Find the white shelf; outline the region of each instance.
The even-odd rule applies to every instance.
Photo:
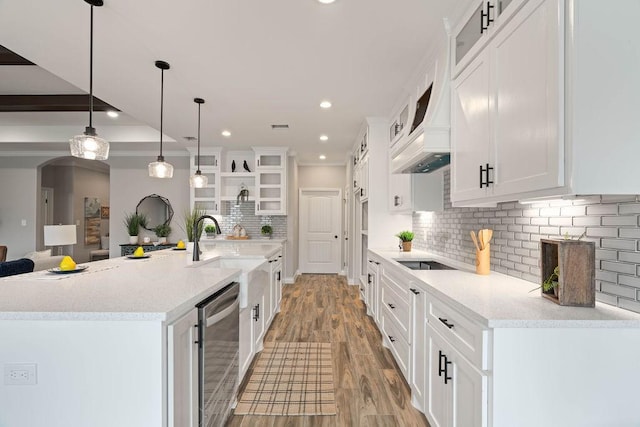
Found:
[[[240,178],[255,178],[255,173],[253,172],[220,172],[220,176],[223,178],[229,177]]]

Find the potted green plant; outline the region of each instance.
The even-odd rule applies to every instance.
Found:
[[[193,246],[194,238],[197,234],[199,240],[204,229],[204,226],[202,222],[198,225],[198,229],[194,231],[194,224],[196,220],[206,213],[204,210],[196,208],[185,211],[184,216],[184,231],[186,232],[188,244],[187,245],[187,251],[193,251]]]
[[[155,233],[158,238],[158,242],[161,243],[166,243],[168,235],[171,233],[171,227],[167,224],[161,224],[154,228]]]
[[[402,250],[405,252],[410,252],[411,250],[412,245],[412,241],[414,238],[414,233],[410,231],[402,231],[395,236],[401,240],[402,244]]]
[[[146,215],[142,214],[134,213],[126,213],[123,220],[129,236],[129,240],[130,244],[137,244],[140,227],[146,227],[147,223],[147,219]]]
[[[261,227],[261,233],[262,237],[267,239],[271,239],[273,231],[273,229],[271,225],[266,224]]]
[[[216,229],[215,225],[211,224],[209,224],[204,227],[205,234],[206,232],[207,237],[211,238],[215,238],[216,233]]]

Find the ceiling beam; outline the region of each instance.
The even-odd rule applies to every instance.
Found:
[[[65,94],[63,95],[0,95],[0,112],[80,112],[89,111],[89,95],[85,94]],[[118,111],[119,110],[94,96],[94,100],[93,111]]]
[[[26,59],[6,48],[0,45],[0,65],[37,65]]]

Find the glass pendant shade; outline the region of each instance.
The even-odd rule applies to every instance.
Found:
[[[71,153],[73,157],[81,158],[91,160],[104,160],[108,159],[110,146],[106,140],[97,136],[93,128],[87,127],[84,134],[75,136],[69,140]]]
[[[158,60],[154,63],[156,67],[161,70],[161,86],[160,119],[160,153],[155,162],[149,163],[148,168],[149,176],[153,178],[172,178],[174,167],[169,163],[165,162],[162,150],[163,144],[163,110],[164,88],[164,71],[170,69],[170,66],[167,62]]]
[[[173,173],[174,167],[169,163],[164,161],[164,156],[158,156],[157,161],[149,163],[148,168],[149,176],[155,178],[173,178]]]
[[[69,139],[71,156],[91,160],[104,160],[108,159],[109,153],[109,142],[102,138],[98,137],[95,130],[92,125],[93,101],[93,27],[94,20],[93,17],[93,8],[103,6],[103,0],[84,0],[91,5],[90,20],[90,76],[89,80],[90,84],[89,97],[89,126],[86,127],[84,134],[75,136]]]
[[[201,110],[201,106],[205,101],[201,98],[194,98],[194,102],[198,105],[198,124],[197,161],[197,169],[194,175],[190,176],[190,187],[195,188],[202,188],[206,186],[208,182],[207,177],[202,175],[200,168],[200,128]]]
[[[195,174],[190,177],[190,186],[193,188],[202,188],[206,186],[208,182],[208,180],[206,176],[202,175],[200,170],[197,170]]]

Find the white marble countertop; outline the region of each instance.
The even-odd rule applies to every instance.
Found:
[[[483,325],[494,328],[520,328],[525,327],[548,328],[609,328],[640,327],[640,314],[597,302],[595,308],[560,306],[542,297],[539,290],[530,292],[536,284],[492,271],[488,276],[475,275],[475,267],[424,251],[401,252],[397,250],[373,249],[371,253],[390,262],[399,271],[412,275],[416,280],[416,284]],[[399,264],[394,260],[433,260],[460,269],[458,270],[411,270]]]
[[[238,280],[241,271],[236,269],[197,268],[219,258],[268,258],[282,248],[278,244],[265,244],[223,248],[204,252],[201,256],[202,261],[194,263],[190,252],[167,249],[148,253],[149,259],[131,259],[123,257],[88,263],[88,269],[79,273],[61,275],[43,271],[0,278],[0,320],[126,320],[171,321],[185,313],[197,303],[232,281]]]
[[[284,244],[286,241],[286,239],[264,239],[259,237],[242,240],[226,239],[223,235],[223,237],[212,238],[204,237],[198,242],[206,244],[220,243],[225,244]]]

